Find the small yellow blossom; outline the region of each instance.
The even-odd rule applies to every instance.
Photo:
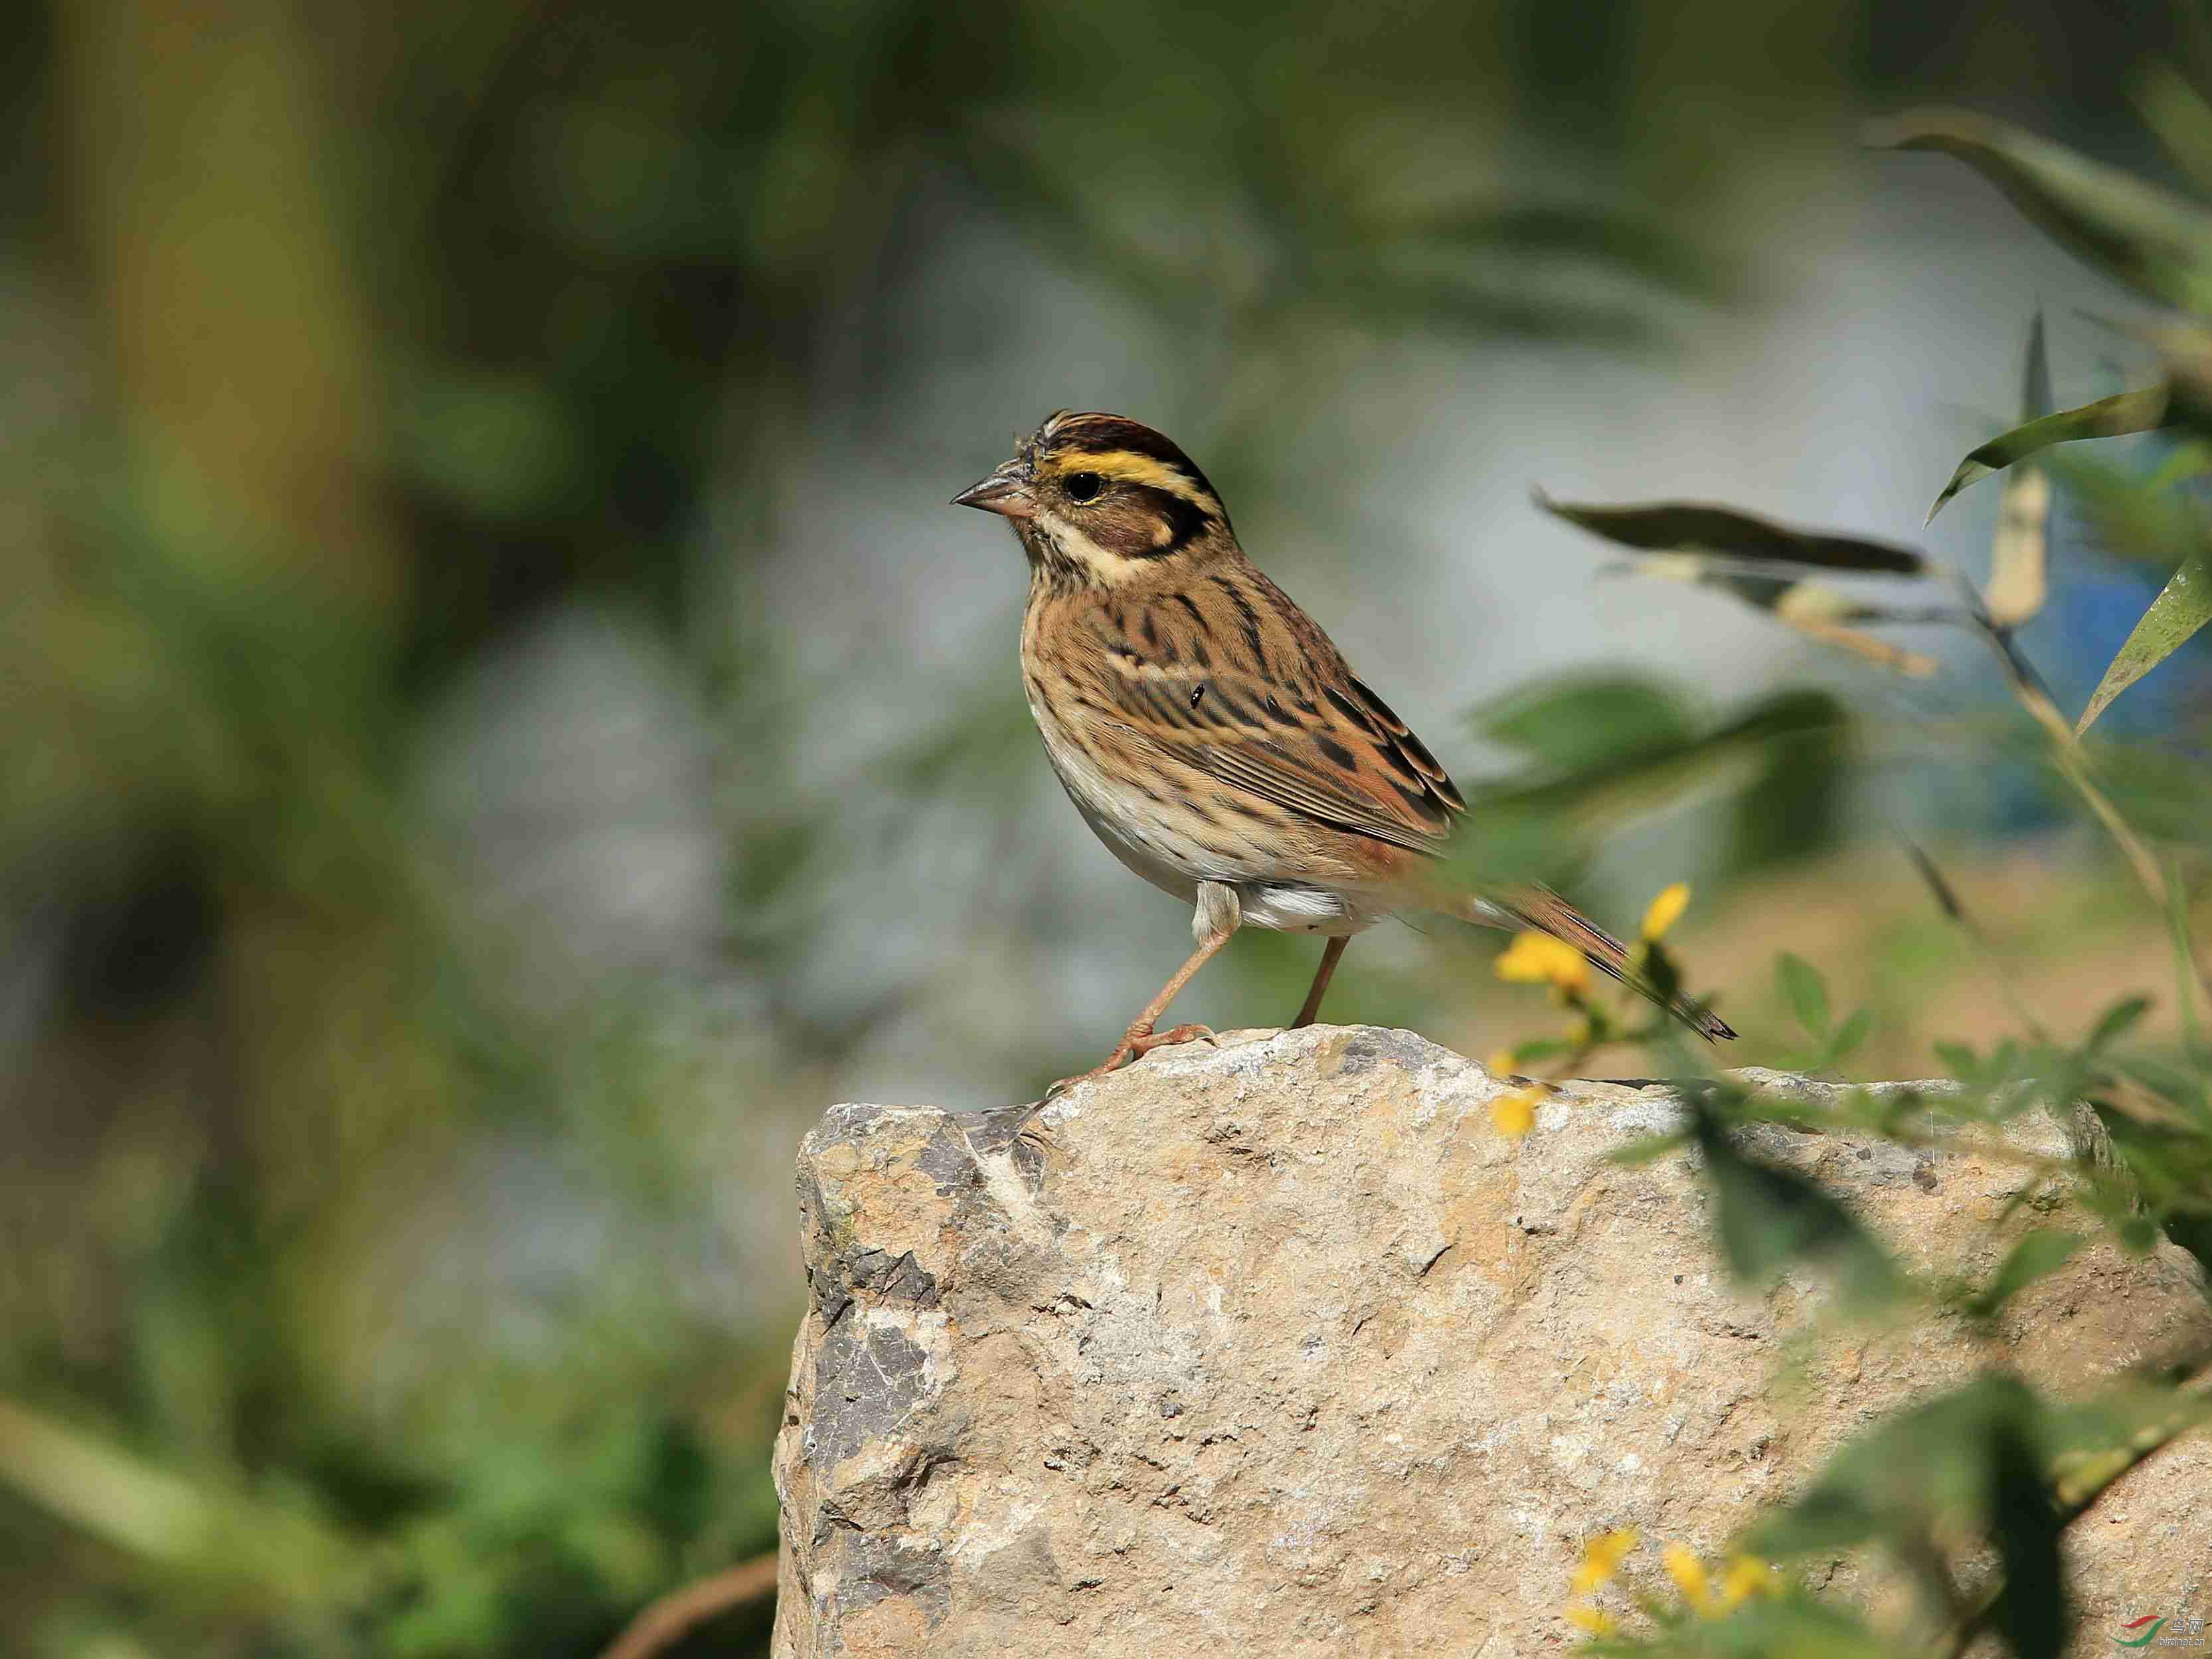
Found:
[[[1711,1609],[1711,1597],[1707,1571],[1695,1553],[1685,1547],[1678,1544],[1670,1546],[1662,1553],[1662,1565],[1691,1608],[1702,1613]]]
[[[1499,978],[1517,982],[1549,983],[1563,991],[1581,992],[1589,984],[1589,965],[1582,953],[1572,946],[1540,933],[1522,931],[1495,961],[1494,969]]]
[[[1773,1576],[1767,1565],[1752,1557],[1740,1553],[1730,1557],[1723,1567],[1717,1605],[1722,1612],[1731,1610],[1755,1595],[1770,1591],[1774,1588]]]
[[[1494,1075],[1503,1077],[1515,1074],[1518,1063],[1518,1055],[1511,1048],[1502,1048],[1492,1053],[1486,1062],[1486,1068]]]
[[[1493,1126],[1499,1133],[1516,1140],[1526,1135],[1533,1127],[1538,1096],[1534,1089],[1521,1089],[1502,1094],[1491,1102],[1490,1115]]]
[[[1622,1559],[1636,1547],[1638,1534],[1632,1529],[1621,1528],[1599,1535],[1586,1544],[1581,1561],[1570,1578],[1572,1590],[1576,1595],[1588,1595],[1616,1575]]]
[[[1677,882],[1663,889],[1651,902],[1644,916],[1640,930],[1642,939],[1646,941],[1657,941],[1673,927],[1684,912],[1690,900],[1691,890],[1686,883]]]
[[[1602,1636],[1613,1633],[1617,1628],[1616,1621],[1608,1614],[1594,1606],[1582,1603],[1571,1603],[1565,1610],[1564,1616],[1577,1627],[1593,1635]]]

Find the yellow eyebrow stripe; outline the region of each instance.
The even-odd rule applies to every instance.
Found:
[[[1130,449],[1100,452],[1078,452],[1054,459],[1053,469],[1061,474],[1086,471],[1113,480],[1139,483],[1161,489],[1194,503],[1213,506],[1213,497],[1194,484],[1185,474],[1153,457]]]

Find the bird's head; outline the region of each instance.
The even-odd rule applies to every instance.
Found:
[[[1202,472],[1172,441],[1139,422],[1111,414],[1060,411],[1018,446],[1015,456],[953,500],[955,504],[1000,514],[1011,520],[1032,563],[1060,580],[1112,587],[1161,571],[1170,561],[1196,561],[1233,544],[1233,533],[1220,501]]]

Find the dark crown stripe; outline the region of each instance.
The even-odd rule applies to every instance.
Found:
[[[1102,413],[1085,413],[1060,416],[1048,439],[1051,450],[1060,455],[1085,453],[1105,454],[1119,450],[1141,454],[1176,470],[1207,495],[1218,500],[1218,493],[1188,455],[1164,434],[1127,417]]]

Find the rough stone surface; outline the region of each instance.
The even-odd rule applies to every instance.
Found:
[[[2212,1334],[2192,1263],[2171,1248],[2138,1261],[2096,1244],[2013,1303],[1993,1333],[1931,1313],[1879,1327],[1808,1324],[1825,1291],[1792,1279],[1762,1297],[1733,1289],[1714,1258],[1704,1192],[1682,1154],[1625,1167],[1607,1153],[1674,1120],[1663,1090],[1570,1085],[1518,1143],[1492,1128],[1486,1107],[1503,1085],[1476,1065],[1403,1031],[1321,1027],[1173,1048],[1073,1092],[1042,1115],[1048,1150],[1014,1138],[1015,1114],[839,1105],[805,1141],[799,1179],[811,1289],[775,1464],[784,1528],[777,1659],[836,1656],[1522,1655],[1559,1652],[1578,1638],[1560,1615],[1580,1542],[1620,1525],[1642,1533],[1623,1586],[1657,1581],[1657,1545],[1679,1541],[1711,1559],[1756,1504],[1784,1496],[1878,1413],[1997,1361],[2067,1394]],[[2048,1197],[1991,1231],[2027,1175],[1987,1144],[1920,1156],[1885,1143],[1760,1128],[1754,1150],[1823,1178],[1913,1267],[1987,1275],[2021,1225],[2051,1220]],[[2123,1615],[2203,1613],[2212,1549],[2212,1447],[2180,1443],[2128,1475],[2071,1535],[2070,1571],[2084,1613],[2077,1651],[2105,1651]],[[2063,1132],[2042,1121],[2007,1132],[2010,1149],[2063,1154]]]

